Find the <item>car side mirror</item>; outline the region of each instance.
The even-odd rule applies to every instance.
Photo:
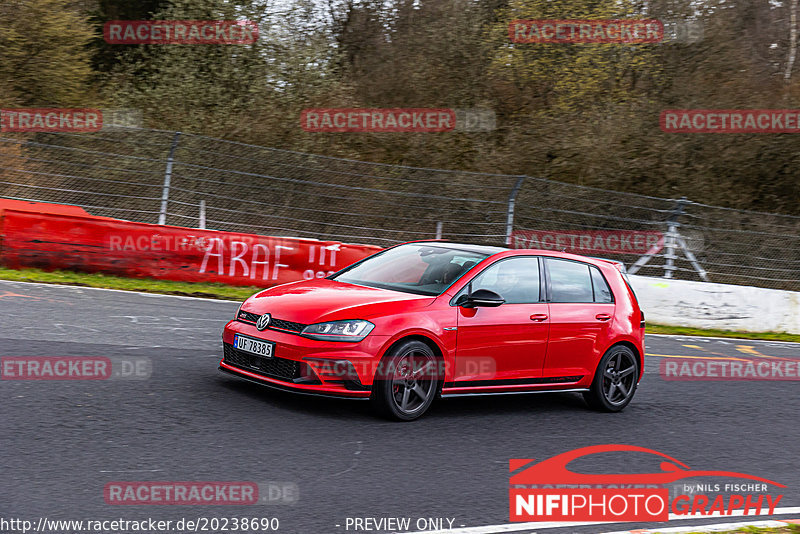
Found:
[[[483,307],[498,307],[506,301],[500,295],[490,290],[484,289],[478,289],[471,293],[462,295],[457,302],[458,305],[466,308]]]

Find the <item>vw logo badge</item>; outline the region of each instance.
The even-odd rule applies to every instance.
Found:
[[[271,319],[271,314],[267,313],[262,315],[257,319],[256,328],[260,331],[264,330],[269,326]]]

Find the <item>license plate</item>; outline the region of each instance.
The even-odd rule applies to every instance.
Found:
[[[234,336],[233,344],[234,348],[267,358],[272,358],[273,356],[275,343],[256,339],[236,334]]]

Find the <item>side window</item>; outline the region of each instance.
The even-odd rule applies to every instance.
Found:
[[[590,268],[594,294],[594,302],[601,303],[613,303],[613,295],[607,283],[598,268],[591,266]]]
[[[594,301],[592,281],[588,264],[565,260],[548,258],[547,263],[550,277],[552,297],[552,302],[565,303],[590,303]]]
[[[516,257],[499,261],[489,267],[472,280],[472,290],[483,289],[491,290],[504,298],[507,304],[536,303],[540,301],[540,282],[538,258],[534,256],[526,256],[524,257]]]

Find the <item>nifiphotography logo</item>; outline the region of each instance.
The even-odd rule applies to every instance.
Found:
[[[768,486],[784,488],[783,484],[760,477],[733,471],[695,470],[676,459],[655,450],[631,445],[610,444],[579,448],[539,462],[531,459],[510,459],[510,521],[517,522],[557,521],[585,521],[634,522],[669,521],[670,514],[682,516],[735,515],[754,515],[771,514],[783,496],[767,494]],[[656,455],[661,458],[660,471],[649,473],[584,474],[572,471],[566,466],[574,461],[587,458],[593,460],[592,455],[621,452]],[[709,477],[747,480],[747,483],[693,484],[671,498],[668,483],[700,477]]]

